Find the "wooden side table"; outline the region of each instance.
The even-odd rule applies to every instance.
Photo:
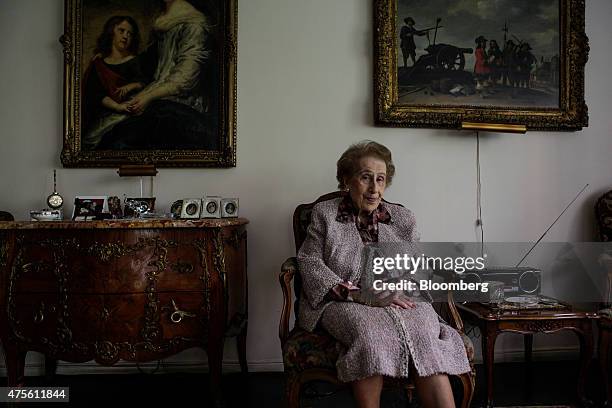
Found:
[[[496,308],[488,304],[474,303],[458,304],[462,319],[480,328],[482,339],[482,351],[487,380],[486,385],[487,407],[493,407],[493,381],[494,349],[497,336],[503,332],[513,332],[525,335],[525,353],[527,364],[531,361],[533,333],[552,333],[563,330],[570,330],[575,332],[579,337],[581,349],[581,361],[577,391],[578,397],[581,401],[585,401],[584,393],[586,376],[589,363],[593,355],[593,345],[592,320],[598,318],[597,312],[583,311],[569,307],[562,310],[518,310],[508,311]]]
[[[599,361],[607,400],[604,405],[605,407],[612,408],[612,377],[610,377],[610,373],[612,362],[610,358],[610,354],[612,347],[611,336],[612,338],[612,317],[608,314],[601,314],[599,322]]]

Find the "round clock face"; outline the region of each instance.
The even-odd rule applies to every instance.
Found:
[[[236,208],[235,204],[231,203],[232,202],[226,204],[225,210],[227,214],[232,215],[235,213],[236,209]]]
[[[214,214],[217,210],[217,206],[216,202],[212,201],[207,204],[206,209],[209,214]]]
[[[191,216],[195,215],[198,210],[198,206],[197,205],[193,203],[189,203],[186,208],[185,212],[189,215]]]
[[[47,203],[49,207],[53,209],[57,209],[61,207],[63,203],[63,197],[57,193],[52,193],[47,199]]]

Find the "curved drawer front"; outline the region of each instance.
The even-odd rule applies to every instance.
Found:
[[[188,348],[205,345],[208,323],[205,315],[206,303],[201,293],[182,293],[160,293],[156,295],[105,295],[102,326],[96,337],[93,358],[101,364],[112,364],[119,359],[135,361],[145,361],[160,358],[174,354]]]
[[[152,289],[180,291],[206,290],[209,286],[207,280],[212,261],[207,253],[214,235],[212,229],[185,229],[151,230],[126,229],[109,231],[73,230],[69,235],[62,231],[47,230],[42,238],[36,231],[25,231],[18,236],[16,255],[10,275],[9,291],[15,293],[53,293],[65,291],[72,293],[145,293]]]
[[[28,231],[18,236],[15,247],[15,258],[9,274],[9,292],[16,293],[55,293],[59,291],[60,283],[67,284],[69,271],[66,270],[67,262],[67,254],[78,248],[78,242],[58,232],[42,236],[35,231]]]
[[[58,344],[58,338],[62,335],[58,330],[58,322],[60,318],[61,311],[59,294],[54,295],[50,294],[17,294],[9,296],[7,310],[10,329],[12,333],[18,340],[30,343],[36,342],[47,344],[51,343]]]
[[[17,294],[9,298],[9,323],[13,336],[21,342],[65,360],[80,361],[94,359],[103,364],[112,364],[119,359],[142,361],[169,355],[190,347],[205,345],[207,334],[206,302],[201,293],[172,293],[125,295],[70,295],[65,299],[49,294]]]

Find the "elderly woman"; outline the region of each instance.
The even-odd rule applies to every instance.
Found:
[[[311,331],[319,324],[344,346],[336,365],[340,381],[350,382],[359,407],[379,407],[383,376],[402,378],[414,376],[417,391],[425,407],[454,407],[453,395],[447,375],[455,375],[471,371],[461,338],[457,332],[443,323],[429,303],[412,301],[404,296],[388,297],[377,302],[359,303],[359,296],[350,296],[357,288],[353,283],[359,280],[362,248],[370,242],[412,242],[418,239],[414,215],[402,206],[383,201],[383,194],[387,186],[391,184],[395,171],[390,152],[385,146],[369,140],[350,146],[337,162],[337,178],[340,189],[349,191],[344,197],[321,202],[314,207],[307,237],[298,254],[298,262],[303,281],[303,295],[300,300],[299,319],[302,328]]]

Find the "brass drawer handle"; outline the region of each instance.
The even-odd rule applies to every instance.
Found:
[[[41,309],[34,314],[34,322],[38,324],[42,323],[43,322],[45,317],[44,313],[45,312]]]
[[[44,315],[45,309],[45,304],[41,300],[39,308],[36,312],[35,310],[34,314],[33,319],[36,324],[39,324],[43,322],[45,318],[45,313]]]
[[[195,317],[196,315],[179,309],[174,300],[172,299],[171,299],[173,311],[170,316],[170,320],[174,323],[179,323],[186,317]]]

